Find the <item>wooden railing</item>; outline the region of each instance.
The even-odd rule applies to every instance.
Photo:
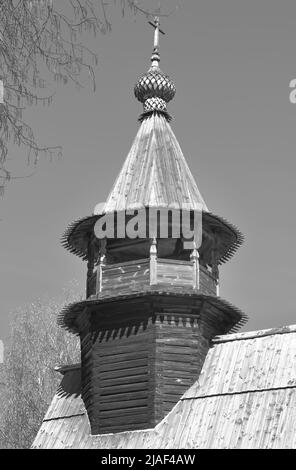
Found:
[[[133,291],[139,291],[150,284],[149,258],[117,264],[102,266],[102,281],[101,292],[110,294],[114,293],[123,293]]]
[[[98,267],[97,271],[90,279],[91,284],[90,295],[105,296],[122,294],[144,290],[151,285],[164,287],[165,286],[171,286],[188,288],[193,287],[194,281],[194,266],[192,261],[185,261],[157,258],[155,273],[151,273],[151,269],[150,259],[142,259],[121,263],[105,265]],[[215,279],[211,273],[203,266],[199,266],[199,290],[203,293],[209,295],[217,295],[217,284]],[[101,277],[99,274],[101,268]]]
[[[193,263],[190,261],[184,261],[164,259],[159,258],[157,261],[157,284],[166,284],[178,286],[191,287],[193,284]]]

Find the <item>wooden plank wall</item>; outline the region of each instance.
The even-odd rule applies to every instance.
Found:
[[[133,291],[141,290],[142,287],[149,285],[150,280],[149,259],[142,260],[139,260],[117,264],[103,266],[102,292],[105,294],[108,293],[123,293]]]
[[[207,295],[217,295],[216,292],[217,291],[216,286],[216,282],[214,278],[210,272],[204,267],[200,265],[200,288],[201,292]]]
[[[153,375],[151,365],[151,360],[153,344],[153,327],[151,323],[144,327],[143,325],[135,332],[128,334],[127,327],[123,334],[111,328],[103,338],[98,337],[95,343],[93,352],[92,385],[93,401],[95,405],[92,420],[92,430],[93,434],[102,433],[117,432],[127,430],[148,428],[151,424],[152,392]]]
[[[81,394],[85,407],[86,408],[91,422],[94,406],[92,394],[92,386],[91,381],[93,362],[92,347],[93,349],[93,336],[91,327],[90,318],[87,312],[87,308],[79,318],[80,336],[81,358]]]
[[[88,287],[87,291],[89,295],[89,296],[97,294],[96,293],[96,287],[97,271],[95,271],[89,279],[88,282]]]
[[[177,320],[178,316],[176,315],[173,320],[169,317],[165,317],[164,321],[156,320],[156,331],[155,370],[155,409],[154,424],[159,423],[164,416],[169,412],[189,387],[197,380],[205,359],[209,346],[209,342],[202,336],[196,319],[185,318]]]
[[[129,430],[146,429],[155,425],[168,413],[183,394],[197,379],[209,347],[209,343],[199,325],[200,319],[198,312],[191,313],[191,307],[185,304],[179,305],[153,305],[149,302],[110,303],[99,315],[95,309],[87,315],[81,328],[82,368],[82,397],[86,407],[91,425],[92,434],[101,434]],[[164,309],[170,312],[165,314]]]
[[[157,259],[157,282],[160,284],[165,284],[190,287],[193,283],[193,263],[184,261],[161,259]]]

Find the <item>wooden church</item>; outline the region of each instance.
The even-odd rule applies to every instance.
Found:
[[[81,363],[56,368],[63,377],[33,444],[37,448],[296,448],[296,326],[244,333],[235,332],[248,320],[245,314],[219,296],[219,267],[231,257],[244,239],[236,227],[208,210],[170,125],[167,103],[174,98],[175,84],[159,67],[159,21],[155,19],[154,49],[149,70],[139,79],[134,88],[135,96],[143,105],[138,133],[104,206],[96,208],[94,214],[74,222],[65,232],[63,243],[66,248],[87,262],[86,299],[70,305],[62,311],[59,319],[60,325],[81,338]],[[155,236],[149,232],[149,209],[179,209],[185,207],[190,219],[197,209],[201,210],[202,236],[199,244],[193,239],[191,250],[184,248],[184,237],[160,237],[161,222],[157,219]],[[109,214],[114,215],[115,227],[119,211],[128,214],[136,209],[147,214],[147,234],[142,238],[117,237],[99,239],[94,232],[97,221]]]

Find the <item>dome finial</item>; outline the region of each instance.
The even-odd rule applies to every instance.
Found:
[[[174,83],[170,79],[170,78],[161,71],[159,67],[160,56],[159,55],[159,33],[165,34],[159,27],[159,17],[156,16],[153,22],[148,23],[155,28],[154,35],[154,46],[153,53],[151,57],[151,61],[152,63],[147,73],[140,77],[134,88],[135,95],[138,100],[143,103],[144,112],[141,114],[140,119],[141,120],[155,112],[163,114],[167,120],[171,119],[166,109],[167,103],[174,97],[176,90]]]
[[[159,61],[160,61],[159,50],[159,33],[165,34],[159,27],[160,22],[159,17],[155,16],[154,18],[154,22],[149,22],[149,24],[153,26],[155,28],[154,35],[154,46],[153,53],[151,57],[152,67],[158,67]]]

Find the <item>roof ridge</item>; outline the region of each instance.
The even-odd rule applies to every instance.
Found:
[[[267,336],[275,335],[280,334],[284,334],[296,332],[296,324],[292,324],[294,325],[290,325],[279,327],[260,330],[256,330],[238,333],[234,333],[225,335],[220,335],[215,337],[212,341],[215,344],[226,342],[251,339]]]
[[[187,392],[181,397],[179,401],[203,399],[211,398],[215,397],[230,396],[246,394],[253,393],[258,393],[274,391],[290,389],[295,389],[296,385],[285,385],[287,386],[269,387],[257,388],[252,388],[244,390],[223,392],[215,393],[204,394],[198,395],[198,389],[196,390],[196,394],[191,395]],[[194,383],[193,386],[195,385]]]

